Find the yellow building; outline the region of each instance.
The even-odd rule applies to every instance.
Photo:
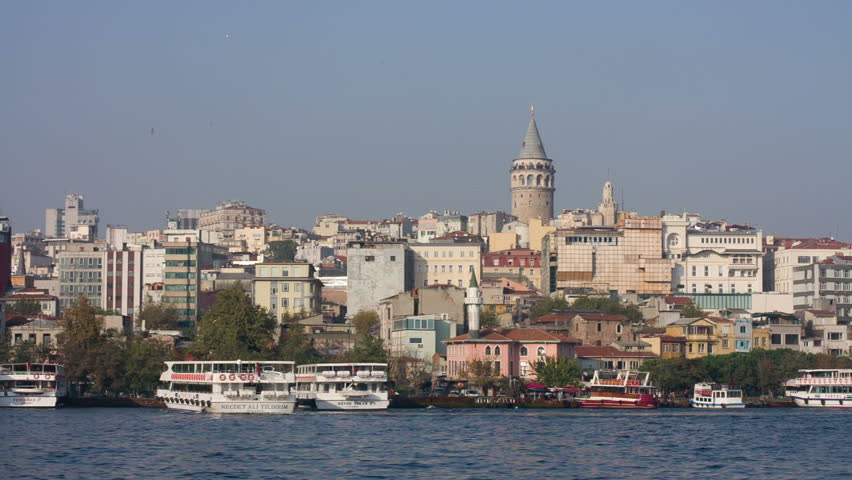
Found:
[[[718,355],[731,353],[735,352],[735,345],[733,327],[733,321],[717,317],[708,318],[683,318],[674,322],[666,327],[666,335],[686,337],[686,358],[698,358],[710,355]]]
[[[552,233],[556,232],[556,226],[544,225],[541,219],[534,218],[536,219],[530,219],[529,226],[529,248],[538,251],[542,250],[543,238]]]
[[[770,349],[770,332],[769,328],[757,327],[752,329],[752,349],[756,349],[758,348],[768,350]]]
[[[321,312],[321,296],[322,282],[315,277],[315,268],[308,263],[290,262],[273,263],[269,262],[256,264],[255,277],[252,282],[252,288],[254,303],[265,308],[270,311],[280,324],[285,314],[314,314]]]
[[[266,248],[266,226],[249,226],[247,227],[235,229],[234,234],[234,238],[243,244],[245,250],[254,253],[262,253]]]
[[[488,235],[488,243],[489,251],[494,251],[507,250],[517,248],[517,235],[513,232],[504,232],[500,233],[492,233]]]
[[[410,247],[414,254],[414,283],[416,287],[440,284],[445,285],[452,285],[463,288],[469,282],[471,272],[476,273],[476,278],[481,279],[481,243],[445,243],[434,240],[428,244],[422,243],[411,244]]]

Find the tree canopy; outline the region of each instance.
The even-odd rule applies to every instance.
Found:
[[[681,315],[686,318],[705,318],[706,314],[698,305],[691,301],[687,304],[686,304],[681,312]]]
[[[388,353],[385,347],[383,340],[375,337],[369,334],[362,334],[357,337],[355,345],[352,349],[349,356],[351,362],[366,363],[388,363]]]
[[[268,244],[264,254],[266,260],[281,261],[289,262],[294,260],[297,246],[295,242],[291,240],[285,240],[283,241],[273,241]]]
[[[25,299],[7,303],[5,311],[6,313],[22,315],[37,315],[41,314],[41,305],[39,301],[34,299]]]
[[[580,366],[577,361],[569,360],[563,357],[547,357],[537,360],[531,365],[536,375],[537,381],[549,387],[562,387],[572,385],[579,387],[582,373]]]
[[[606,297],[580,297],[573,302],[572,308],[580,310],[594,310],[605,314],[616,315],[624,315],[629,318],[632,323],[642,323],[643,317],[639,308],[635,305],[627,305],[623,304],[614,298]]]
[[[379,327],[379,316],[377,312],[370,310],[361,310],[354,315],[351,322],[357,335],[371,334]]]
[[[178,329],[178,318],[174,308],[161,302],[153,302],[149,295],[138,314],[137,318],[140,324],[147,330],[174,330]]]
[[[273,336],[276,323],[270,314],[262,307],[254,305],[238,281],[219,293],[214,304],[203,316],[199,326],[198,337],[193,350],[200,358],[223,360],[252,360],[268,358],[272,354],[273,344]]]
[[[496,328],[500,326],[500,324],[496,312],[492,310],[480,308],[480,327],[484,329],[485,328]]]
[[[563,298],[556,298],[548,296],[543,298],[532,307],[529,313],[529,317],[533,319],[550,314],[552,311],[557,310],[568,309],[570,304]]]
[[[319,356],[307,335],[297,321],[289,323],[285,333],[285,337],[279,348],[280,352],[280,357],[284,360],[294,361],[297,364],[306,364],[313,363],[318,360]]]

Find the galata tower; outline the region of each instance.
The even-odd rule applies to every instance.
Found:
[[[529,224],[530,219],[538,218],[546,225],[553,217],[554,208],[553,201],[555,186],[555,169],[551,161],[546,154],[538,131],[533,106],[531,110],[529,123],[525,138],[519,155],[513,162],[511,169],[512,214],[518,217],[519,221]]]

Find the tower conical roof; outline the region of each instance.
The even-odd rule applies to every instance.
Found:
[[[471,272],[471,275],[469,283],[469,288],[478,288],[478,283],[476,277],[475,272]]]
[[[534,109],[531,108],[530,119],[525,139],[518,157],[520,159],[547,159],[547,158],[538,130],[534,115]]]

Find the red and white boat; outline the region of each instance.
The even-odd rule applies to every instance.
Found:
[[[588,396],[581,397],[577,399],[581,408],[611,408],[634,409],[654,409],[659,407],[658,394],[658,389],[649,383],[649,373],[629,370],[596,370],[591,381],[586,383],[589,392]]]

